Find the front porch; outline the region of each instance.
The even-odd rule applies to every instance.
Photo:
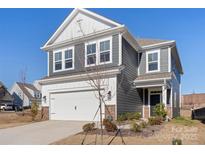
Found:
[[[134,86],[137,89],[141,89],[142,93],[142,96],[141,96],[143,104],[142,107],[142,117],[144,118],[148,118],[155,115],[154,109],[157,104],[162,103],[165,105],[165,109],[167,110],[168,117],[172,118],[173,117],[172,102],[172,88],[170,83],[170,79],[166,78],[161,79],[145,80],[136,80]]]

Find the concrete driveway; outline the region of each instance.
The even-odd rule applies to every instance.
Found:
[[[71,121],[46,121],[42,122],[39,122],[22,126],[4,129],[0,129],[0,144],[3,145],[46,145],[66,137],[77,133],[81,131],[83,125],[87,122]]]

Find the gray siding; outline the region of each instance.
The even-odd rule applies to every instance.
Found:
[[[174,74],[175,74],[176,78],[174,77],[173,76],[171,81],[173,93],[172,94],[172,99],[173,105],[172,103],[173,111],[173,117],[176,117],[180,115],[180,90],[181,76],[177,68],[176,67],[176,63],[173,57],[172,58],[172,62],[171,60],[172,66],[171,64],[172,68],[171,69]],[[176,101],[175,98],[175,92],[176,94]]]
[[[57,72],[53,72],[53,53],[51,50],[49,53],[49,74],[50,76],[67,75],[72,75],[78,73],[80,73],[84,71],[85,57],[85,44],[83,43],[78,44],[74,45],[74,52],[75,56],[74,70],[70,70]],[[112,36],[112,63],[110,64],[105,64],[103,67],[103,69],[112,67],[117,66],[118,66],[119,60],[119,35],[117,34]]]
[[[142,114],[142,90],[140,89],[134,89],[132,85],[133,80],[137,77],[137,53],[130,45],[127,41],[123,39],[122,44],[122,62],[125,67],[125,68],[122,72],[122,73],[117,76],[117,84],[118,82],[117,89],[117,113],[118,115],[125,112],[141,112]]]
[[[161,48],[160,51],[160,72],[158,73],[168,72],[168,48]],[[144,53],[141,53],[139,64],[139,75],[145,75],[146,73],[146,52],[142,52]]]

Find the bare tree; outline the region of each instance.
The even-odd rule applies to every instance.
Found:
[[[101,144],[103,144],[103,106],[105,107],[104,112],[106,109],[107,113],[111,114],[106,104],[106,101],[113,98],[116,94],[116,89],[117,91],[116,84],[115,87],[113,87],[111,85],[110,75],[107,66],[104,64],[102,62],[100,66],[99,64],[100,58],[97,59],[96,54],[89,56],[89,59],[84,59],[82,55],[79,53],[78,52],[77,56],[85,74],[86,78],[88,84],[93,88],[95,97],[97,98],[99,102],[99,106],[94,117],[95,119],[98,113],[99,115],[100,120]],[[82,20],[78,20],[80,21],[77,21],[79,28],[83,36],[85,36],[86,35],[81,26],[81,24]],[[94,46],[96,52],[100,50],[99,44],[97,42]],[[88,66],[91,62],[92,64],[88,67],[84,67],[85,63],[88,63]],[[119,84],[122,82],[123,78],[121,78],[121,80]],[[93,44],[89,44],[89,42],[87,42],[89,46]],[[93,28],[93,33],[95,33],[95,31]],[[93,50],[91,49],[87,49],[87,51],[89,50]],[[113,91],[115,91],[114,93],[110,93]],[[96,137],[97,139],[97,135],[96,133]],[[113,57],[108,57],[111,58]],[[86,62],[84,61],[87,60]]]

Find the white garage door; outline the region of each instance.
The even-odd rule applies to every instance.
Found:
[[[50,119],[53,120],[71,120],[88,121],[92,121],[95,114],[99,106],[99,104],[97,99],[95,96],[93,91],[77,91],[77,92],[57,93],[51,94],[50,109]],[[99,120],[99,113],[98,115],[95,120]]]

